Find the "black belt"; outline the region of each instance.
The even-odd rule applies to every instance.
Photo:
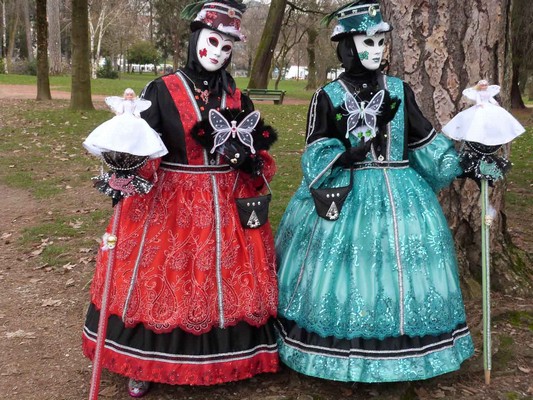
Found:
[[[232,170],[229,165],[195,165],[183,164],[167,162],[161,162],[160,168],[164,169],[191,173],[224,173],[228,172]]]
[[[386,168],[405,168],[409,166],[409,160],[402,160],[400,161],[371,161],[357,162],[353,164],[353,169],[362,169],[379,168],[377,169]],[[345,168],[348,169],[350,168]]]

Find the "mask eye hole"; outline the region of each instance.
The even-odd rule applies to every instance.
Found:
[[[222,47],[222,51],[227,52],[231,51],[232,49],[233,48],[229,45],[226,45]]]
[[[369,38],[368,38],[363,41],[364,44],[370,47],[374,46],[374,40]]]
[[[379,46],[383,46],[384,44],[384,39],[381,39],[378,44]]]
[[[209,37],[209,39],[208,40],[210,45],[217,47],[219,43],[219,40],[215,37]]]

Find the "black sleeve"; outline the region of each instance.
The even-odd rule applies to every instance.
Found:
[[[431,123],[423,115],[416,101],[414,92],[413,91],[408,84],[404,83],[404,98],[406,121],[406,130],[409,149],[414,149],[422,146],[429,142],[434,136],[436,134]]]
[[[255,109],[254,105],[251,99],[247,95],[242,92],[241,93],[241,109],[245,111],[247,113],[253,112]]]
[[[337,138],[344,143],[346,147],[349,147],[349,142],[344,137],[344,133],[339,125],[335,124],[335,110],[328,96],[323,90],[319,89],[313,96],[311,102],[308,112],[307,121],[306,144],[310,144],[317,140],[324,138]]]
[[[141,117],[157,132],[161,134],[162,132],[162,123],[160,111],[159,96],[158,86],[157,81],[150,81],[146,86],[141,94],[141,98],[151,101],[151,106],[146,110],[141,113]]]
[[[186,147],[184,131],[178,111],[169,91],[166,87],[165,82],[161,79],[156,79],[148,84],[143,91],[141,97],[152,102],[151,106],[145,111],[141,113],[141,117],[157,132],[160,134],[163,141],[169,152],[169,153],[162,158],[167,161],[179,163],[187,163]]]

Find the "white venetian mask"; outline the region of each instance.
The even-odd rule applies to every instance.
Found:
[[[384,33],[377,33],[377,34],[370,36],[362,34],[354,35],[353,38],[359,58],[364,67],[369,70],[377,70],[379,67],[383,56],[385,40],[384,37]]]
[[[205,28],[201,30],[198,40],[196,49],[199,62],[205,70],[212,72],[222,68],[231,55],[234,43],[234,40],[231,36]]]

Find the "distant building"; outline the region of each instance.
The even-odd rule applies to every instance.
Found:
[[[308,68],[305,66],[297,66],[293,65],[288,68],[285,73],[284,76],[285,79],[290,79],[303,80],[307,79],[308,73]]]

